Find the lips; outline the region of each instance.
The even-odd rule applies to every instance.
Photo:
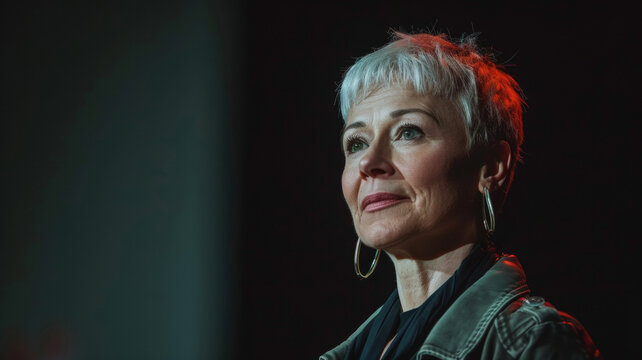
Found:
[[[406,199],[406,197],[390,193],[382,193],[384,192],[372,194],[367,196],[362,200],[361,207],[365,212],[372,212],[386,208],[395,205],[400,202]]]

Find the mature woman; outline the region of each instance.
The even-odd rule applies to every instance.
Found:
[[[588,334],[577,320],[557,310],[542,298],[530,296],[522,268],[515,256],[498,254],[491,245],[491,236],[495,226],[495,214],[504,202],[510,186],[522,141],[522,100],[518,84],[488,58],[477,51],[470,37],[457,44],[446,40],[445,36],[398,34],[395,41],[357,61],[345,74],[340,91],[341,110],[345,125],[342,135],[345,164],[342,180],[343,193],[352,215],[358,237],[355,258],[355,271],[364,279],[373,272],[382,251],[393,261],[398,286],[384,304],[339,346],[323,355],[320,359],[414,359],[427,358],[450,359],[580,359],[601,357]],[[378,250],[375,259],[364,275],[358,263],[361,243]]]

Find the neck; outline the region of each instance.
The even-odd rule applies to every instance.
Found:
[[[467,243],[451,251],[432,259],[426,260],[416,259],[405,257],[401,258],[389,253],[395,268],[398,291],[401,305],[403,311],[411,310],[418,307],[454,274],[462,262],[468,255],[473,246],[473,243]]]

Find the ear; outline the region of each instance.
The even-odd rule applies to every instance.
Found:
[[[484,158],[484,161],[479,174],[478,190],[483,193],[484,186],[492,192],[501,187],[508,180],[509,172],[513,162],[510,146],[506,141],[502,140],[493,146]]]

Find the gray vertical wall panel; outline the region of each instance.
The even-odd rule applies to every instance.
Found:
[[[39,358],[56,353],[45,344],[69,344],[63,359],[218,359],[227,353],[230,302],[233,225],[231,206],[234,195],[230,148],[233,131],[230,117],[233,94],[225,89],[223,66],[231,54],[222,48],[225,36],[216,22],[218,4],[192,0],[182,5],[151,2],[102,5],[49,5],[20,9],[4,14],[3,95],[2,215],[1,244],[0,350],[5,355],[23,351]]]

